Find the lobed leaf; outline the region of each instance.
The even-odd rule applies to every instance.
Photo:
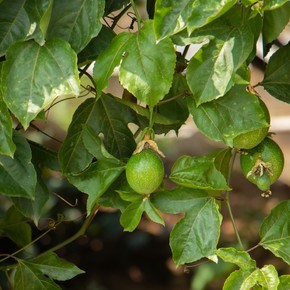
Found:
[[[30,24],[29,18],[24,8],[26,0],[16,0],[11,2],[10,0],[7,0],[0,2],[0,56],[4,55],[9,47],[14,43],[25,38],[28,32],[29,32]]]
[[[66,174],[76,174],[86,169],[92,161],[93,157],[91,153],[94,145],[84,144],[84,134],[85,136],[88,126],[93,131],[95,136],[98,136],[101,132],[104,136],[103,142],[106,149],[115,157],[121,159],[131,156],[131,155],[135,148],[135,143],[132,132],[128,128],[127,124],[133,121],[135,117],[131,110],[129,108],[115,100],[112,96],[103,94],[99,99],[92,98],[88,99],[82,104],[79,107],[74,114],[73,119],[69,127],[67,136],[59,152],[59,160],[62,171]]]
[[[120,73],[119,77],[121,84],[139,100],[152,108],[168,93],[172,83],[176,59],[174,47],[170,39],[165,39],[156,44],[153,28],[153,21],[147,21],[138,33],[133,34],[127,43],[125,56],[123,58],[120,68]]]
[[[210,139],[217,141],[222,141],[227,145],[231,147],[233,146],[233,139],[238,135],[258,129],[268,127],[269,125],[266,121],[265,113],[257,96],[247,92],[245,85],[235,85],[225,96],[214,101],[196,107],[194,100],[189,98],[188,102],[189,110],[193,117],[195,123],[199,130]]]
[[[232,263],[237,265],[238,266],[242,269],[247,270],[255,269],[256,268],[256,264],[255,260],[253,260],[247,252],[243,251],[236,250],[235,248],[219,248],[216,252],[216,253],[220,258],[226,262]]]
[[[290,52],[290,42],[286,46],[282,47],[272,55],[266,67],[264,78],[261,84],[272,96],[286,103],[290,103],[289,91],[290,89],[290,73],[289,75],[290,67],[290,60],[289,56]]]
[[[45,41],[46,33],[49,24],[52,8],[53,1],[51,0],[30,0],[25,2],[25,7],[24,5],[25,10],[27,13],[31,24],[31,28],[29,34],[27,38],[31,39],[32,37],[38,44],[43,45]]]
[[[239,67],[245,62],[252,50],[253,44],[253,36],[248,26],[234,27],[230,26],[226,26],[222,23],[218,22],[216,27],[217,31],[222,30],[227,37],[217,38],[201,48],[190,60],[187,71],[187,81],[195,100],[197,106],[216,99],[225,95],[234,84],[234,76]]]
[[[209,157],[205,156],[192,157],[188,156],[182,156],[175,162],[172,168],[169,178],[174,182],[185,187],[195,188],[199,189],[210,190],[231,190],[227,183],[222,173],[216,169],[215,165],[214,158]]]
[[[48,105],[59,95],[68,94],[73,94],[78,95],[79,91],[79,82],[76,61],[76,55],[67,42],[60,40],[51,40],[46,42],[42,47],[33,41],[28,41],[24,43],[18,43],[9,48],[7,55],[7,60],[4,62],[2,74],[2,91],[4,100],[8,107],[19,120],[25,129],[28,127],[30,122]]]
[[[31,151],[28,143],[25,138],[18,133],[14,131],[13,141],[16,146],[16,150],[13,158],[4,155],[0,155],[0,194],[11,197],[22,197],[30,199],[34,199],[35,195],[36,179],[36,173],[33,165],[31,162]]]
[[[53,252],[46,252],[38,257],[33,259],[26,263],[32,264],[45,275],[51,278],[52,279],[60,281],[65,281],[71,279],[76,276],[85,272],[83,271],[73,264],[64,260],[60,258]]]
[[[260,231],[260,236],[261,238],[260,245],[269,250],[276,256],[282,258],[290,266],[290,250],[289,252],[290,246],[290,201],[286,200],[277,205],[271,212],[269,216],[265,218],[261,226]]]
[[[175,225],[170,235],[170,246],[173,254],[173,258],[176,264],[179,265],[193,262],[202,258],[212,256],[215,252],[220,233],[221,216],[218,210],[218,206],[213,198],[204,197],[206,198],[198,198],[192,201],[192,205],[191,210],[186,212],[185,216]]]
[[[129,33],[120,33],[112,39],[112,41],[107,49],[102,52],[96,59],[93,71],[93,77],[97,85],[97,95],[101,95],[102,90],[108,86],[108,81],[114,70],[120,63],[125,51],[129,41],[133,35]]]
[[[94,37],[98,34],[102,26],[100,20],[104,13],[105,4],[105,0],[81,0],[77,1],[65,0],[60,1],[53,1],[53,5],[51,17],[47,33],[47,38],[52,39],[59,38],[68,41],[77,53],[81,51],[90,41]]]
[[[151,198],[151,202],[153,203],[155,207],[159,209],[160,211],[172,214],[178,214],[178,213],[191,211],[193,206],[197,203],[197,200],[203,200],[209,198],[208,193],[202,190],[198,189],[194,189],[182,187],[181,187],[170,190],[161,191],[157,193]]]
[[[0,224],[0,228],[1,236],[6,236],[19,246],[23,247],[30,243],[31,241],[32,232],[31,228],[29,224],[23,215],[13,206],[11,206],[7,211],[5,216],[1,222]]]
[[[40,270],[32,264],[21,261],[17,267],[16,268],[14,279],[14,289],[17,290],[61,290],[61,288],[57,285],[49,278],[42,274]]]
[[[81,191],[89,195],[87,202],[87,215],[89,215],[93,207],[101,196],[109,187],[120,175],[125,169],[125,165],[114,159],[108,159],[106,160],[100,160],[91,164],[87,169],[80,173],[75,175],[68,175],[68,180]]]
[[[270,46],[274,40],[278,38],[278,37],[285,27],[289,21],[290,17],[290,3],[288,2],[284,4],[284,5],[277,9],[268,11],[264,11],[263,24],[262,37],[263,35],[263,45],[264,49],[263,54],[264,56],[268,53]]]
[[[36,186],[35,191],[35,199],[33,200],[21,197],[12,197],[12,200],[16,208],[26,217],[30,218],[34,223],[37,227],[41,216],[42,216],[44,207],[49,198],[49,194],[48,189],[46,185],[39,174],[38,174]]]
[[[280,284],[278,286],[278,290],[287,290],[287,288],[290,284],[290,275],[283,275],[279,277],[280,281]]]
[[[120,219],[120,223],[124,229],[124,231],[128,231],[131,232],[135,230],[139,223],[141,219],[143,213],[145,209],[145,204],[141,195],[140,194],[140,199],[133,202],[129,204],[121,215]]]
[[[263,7],[262,7],[264,11],[267,10],[273,10],[278,8],[282,6],[289,1],[287,0],[268,0],[263,3]]]
[[[0,130],[0,154],[2,155],[6,155],[12,158],[16,149],[14,142],[13,144],[12,135],[13,134],[12,127],[12,119],[6,105],[3,101],[1,97],[0,98],[0,113],[1,111],[0,118],[0,125],[1,123]]]

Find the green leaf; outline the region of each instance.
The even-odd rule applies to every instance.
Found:
[[[0,3],[0,56],[4,55],[10,46],[17,41],[24,39],[29,31],[30,26],[30,22],[27,14],[24,8],[25,0],[16,0],[11,2],[10,0],[5,0]]]
[[[241,269],[233,272],[230,275],[226,280],[223,287],[223,290],[249,290],[256,285],[256,279],[254,279],[252,275],[252,271],[244,270],[245,269]]]
[[[146,213],[150,219],[151,220],[156,223],[158,223],[164,226],[165,225],[164,221],[162,217],[155,207],[150,201],[150,199],[146,199],[145,201],[145,205],[144,209]]]
[[[259,284],[264,288],[262,289],[272,290],[276,290],[280,281],[279,280],[278,274],[276,268],[272,265],[267,265],[262,268],[258,270],[257,271],[258,275],[257,276],[257,280]]]
[[[290,2],[287,2],[287,3],[279,8],[274,10],[266,11],[264,12],[263,23],[263,29],[262,34],[263,38],[264,56],[268,53],[268,49],[270,45],[267,46],[267,44],[271,44],[280,34],[283,30],[289,21],[290,17]]]
[[[182,187],[176,188],[171,190],[161,191],[155,194],[151,199],[151,201],[155,207],[159,209],[160,211],[172,214],[177,214],[183,212],[189,212],[195,204],[197,199],[204,199],[209,198],[208,193],[202,190]]]
[[[49,198],[49,193],[47,188],[44,182],[41,178],[41,176],[38,176],[38,178],[35,191],[35,200],[31,200],[26,198],[18,197],[13,197],[12,200],[16,208],[26,217],[30,218],[35,224],[37,227],[40,218],[42,215],[42,211],[45,205]]]
[[[239,67],[245,62],[252,50],[253,44],[253,36],[248,26],[234,27],[228,27],[218,22],[217,29],[222,30],[226,38],[225,37],[213,40],[207,45],[200,49],[191,59],[188,66],[187,75],[187,79],[190,89],[193,94],[197,106],[225,95],[226,92],[233,86],[234,76]]]
[[[0,113],[1,111],[0,118],[0,125],[1,123],[0,130],[0,154],[2,155],[6,155],[10,157],[13,157],[16,148],[15,145],[12,140],[12,119],[8,110],[5,103],[3,101],[1,97],[0,98]]]
[[[216,169],[214,162],[214,158],[203,156],[192,157],[188,156],[182,156],[175,162],[172,168],[171,173],[169,177],[172,181],[178,184],[186,187],[202,189],[207,190],[231,190],[227,183],[222,173]]]
[[[119,159],[117,159],[107,151],[101,139],[98,135],[96,135],[92,128],[84,124],[83,137],[83,142],[86,148],[93,156],[99,160],[114,159],[117,161]]]
[[[250,256],[246,251],[241,251],[237,250],[234,248],[219,248],[216,252],[216,253],[220,258],[226,262],[232,263],[238,265],[241,269],[250,270],[251,268],[255,269],[256,267],[256,262]]]
[[[121,33],[114,37],[111,43],[108,48],[101,53],[96,59],[93,71],[93,75],[94,79],[97,84],[97,95],[101,95],[102,90],[108,86],[108,80],[112,74],[114,70],[120,63],[126,49],[127,44],[132,36],[132,34],[128,33]]]
[[[5,235],[18,245],[22,247],[25,246],[31,242],[31,228],[29,224],[24,217],[16,208],[12,206],[9,209],[6,213],[6,216],[0,224],[0,231],[2,236]]]
[[[156,134],[161,133],[166,133],[173,129],[177,133],[180,127],[184,124],[187,119],[189,114],[185,97],[188,95],[189,91],[185,76],[180,73],[175,73],[173,80],[172,85],[168,94],[165,96],[164,101],[171,99],[171,102],[166,102],[162,104],[159,104],[157,108],[158,116],[164,117],[171,122],[170,123],[164,124],[160,123],[155,113],[154,117],[155,122],[154,129]],[[179,96],[176,100],[170,98],[177,98],[175,97]]]
[[[192,205],[191,210],[186,212],[185,216],[175,225],[170,235],[170,246],[173,254],[173,258],[176,264],[179,265],[196,261],[204,257],[208,257],[214,255],[219,238],[220,232],[221,216],[218,210],[218,206],[213,198],[201,197],[192,200]]]
[[[27,262],[21,261],[17,267],[16,268],[14,280],[14,289],[17,290],[61,290],[61,288],[57,285],[49,278],[42,274],[40,270],[32,264]]]
[[[232,155],[232,149],[230,148],[220,148],[222,149],[217,149],[210,153],[208,156],[214,158],[214,162],[216,169],[222,173],[225,178],[227,181],[229,176],[231,163]]]
[[[217,141],[222,141],[227,145],[231,147],[233,146],[233,139],[238,135],[258,129],[268,127],[269,125],[266,121],[265,113],[257,96],[247,92],[245,85],[236,85],[223,97],[205,104],[203,104],[196,108],[193,98],[188,101],[189,110],[193,117],[195,123],[199,130],[210,139]]]
[[[45,41],[46,32],[48,27],[51,14],[53,1],[51,0],[30,0],[26,2],[24,7],[29,17],[31,25],[31,28],[28,37],[30,39],[32,38],[41,45],[43,45]]]
[[[51,17],[47,33],[47,37],[50,39],[56,38],[60,38],[69,42],[74,50],[78,53],[90,42],[90,40],[98,34],[102,26],[100,20],[103,15],[105,6],[105,0],[81,0],[77,1],[65,0],[61,1],[54,1]]]
[[[273,10],[278,8],[282,6],[290,0],[268,0],[264,2],[262,3],[264,3],[263,8],[263,10]]]
[[[289,289],[290,281],[290,275],[283,275],[279,277],[280,279],[280,284],[278,286],[278,290],[287,290],[288,287]]]
[[[41,255],[40,256],[29,261],[29,263],[33,264],[45,275],[55,280],[61,281],[65,281],[71,279],[76,276],[80,274],[84,273],[84,271],[80,270],[77,266],[60,258],[53,252],[46,252],[45,254]]]
[[[236,4],[236,1],[234,0],[217,1],[213,0],[206,1],[200,0],[196,0],[192,1],[192,12],[188,19],[187,20],[187,27],[189,31],[191,31],[199,27],[201,27],[211,22],[215,19],[218,18]]]
[[[86,148],[83,141],[83,136],[86,131],[86,125],[92,129],[97,137],[102,132],[104,136],[103,143],[108,152],[119,159],[130,157],[136,146],[132,133],[128,128],[127,124],[135,119],[133,112],[128,108],[117,101],[111,95],[102,95],[99,99],[89,98],[76,110],[69,128],[67,136],[59,152],[59,159],[62,170],[64,174],[78,173],[86,169],[93,159],[93,156]]]
[[[143,200],[142,196],[140,196],[140,199],[131,203],[127,206],[125,210],[122,214],[120,218],[120,224],[124,227],[124,231],[128,231],[131,232],[135,230],[139,223],[141,219],[143,213],[145,209],[145,203]]]
[[[91,40],[88,44],[78,55],[78,63],[85,63],[91,61],[91,62],[95,60],[101,53],[107,50],[113,39],[115,35],[115,34],[111,29],[106,26],[103,25],[102,28],[97,36],[91,39]]]
[[[221,2],[212,0],[208,1],[192,0],[187,0],[177,1],[171,0],[169,1],[161,0],[156,2],[154,23],[156,38],[159,40],[176,33],[187,27],[189,31],[205,25],[210,22],[219,17],[233,6],[237,2],[233,0],[228,0]]]
[[[276,256],[282,258],[290,266],[290,251],[287,249],[290,249],[290,200],[286,200],[277,205],[271,212],[269,216],[265,218],[261,226],[260,231],[260,236],[261,238],[260,245],[269,250]]]
[[[96,203],[99,198],[120,175],[125,169],[125,165],[118,161],[111,159],[105,160],[100,160],[91,164],[87,169],[80,173],[76,175],[69,175],[68,180],[81,191],[89,195],[87,202],[87,214],[89,215],[93,207]]]
[[[143,26],[138,33],[133,34],[131,38],[128,41],[126,48],[126,54],[123,59],[121,64],[119,77],[121,84],[139,100],[145,103],[151,108],[157,104],[168,93],[172,83],[176,59],[174,47],[172,42],[169,38],[156,43],[153,28],[153,23],[150,19]]]
[[[122,200],[130,202],[134,202],[144,198],[138,193],[134,192],[130,192],[121,190],[117,190],[118,193],[122,199]]]
[[[0,194],[12,197],[24,197],[30,199],[34,199],[35,195],[36,177],[36,173],[33,165],[31,162],[31,151],[28,142],[19,133],[15,132],[13,137],[13,141],[16,146],[16,149],[13,160],[11,157],[0,155]]]
[[[279,282],[277,271],[273,265],[266,265],[261,269],[249,270],[245,269],[241,269],[233,272],[231,274],[227,279],[224,284],[223,290],[247,290],[252,289],[252,287],[258,286],[258,289],[272,290],[276,290],[278,286]]]
[[[287,103],[290,103],[289,91],[290,89],[290,60],[289,56],[290,52],[290,42],[286,46],[282,47],[272,55],[266,67],[264,78],[261,84],[272,96],[278,99]]]
[[[8,107],[19,120],[25,129],[28,127],[30,122],[48,105],[59,95],[68,94],[73,94],[78,95],[79,91],[79,82],[76,61],[76,55],[67,42],[60,40],[47,41],[43,47],[32,41],[28,41],[24,43],[18,43],[12,46],[7,53],[7,61],[4,62],[2,75],[3,97]]]
[[[40,168],[45,167],[46,167],[55,171],[60,171],[57,154],[56,152],[49,149],[43,146],[42,145],[32,141],[29,141],[30,146],[32,153],[32,161],[35,166],[39,166]]]
[[[155,6],[154,27],[155,33],[157,40],[161,40],[182,30],[185,28],[185,24],[188,18],[191,14],[192,10],[191,6],[194,0],[182,0],[178,1],[172,0],[160,0],[156,2]]]

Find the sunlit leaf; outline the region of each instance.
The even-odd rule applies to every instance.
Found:
[[[209,190],[228,190],[230,189],[222,173],[216,169],[214,162],[214,158],[203,156],[192,157],[188,156],[182,156],[175,162],[172,168],[169,178],[176,183],[185,187],[195,188]]]
[[[18,43],[12,46],[7,53],[7,61],[4,62],[2,76],[2,91],[4,100],[9,108],[19,120],[22,124],[24,128],[28,127],[30,122],[48,105],[59,95],[68,94],[73,94],[78,95],[79,91],[79,84],[76,60],[76,55],[67,42],[60,40],[47,41],[42,47],[33,41],[28,41],[24,43]]]
[[[173,77],[176,58],[173,44],[169,38],[156,43],[153,28],[153,21],[147,21],[137,34],[136,32],[129,40],[126,47],[126,53],[122,61],[120,69],[120,76],[119,76],[121,84],[139,100],[145,103],[150,107],[155,106],[169,91]]]
[[[205,257],[212,256],[215,252],[220,233],[221,216],[218,210],[218,206],[213,198],[201,197],[192,200],[192,206],[190,210],[186,212],[185,216],[175,225],[170,235],[170,245],[173,255],[174,262],[178,265],[193,262]]]
[[[140,199],[133,202],[128,205],[125,210],[122,214],[120,218],[120,222],[124,229],[124,231],[127,231],[132,232],[138,225],[141,219],[143,213],[145,209],[145,204],[141,195],[140,194]]]
[[[104,88],[105,89],[108,85],[108,81],[116,67],[119,66],[121,60],[124,55],[127,45],[129,41],[133,34],[127,33],[121,33],[114,37],[108,48],[100,54],[97,58],[94,66],[93,75],[95,81],[97,85],[97,92],[99,96]]]
[[[233,139],[238,135],[258,129],[268,127],[269,125],[266,121],[266,117],[265,112],[259,101],[258,97],[246,91],[246,85],[236,85],[223,97],[211,102],[203,104],[197,107],[192,99],[189,99],[188,105],[194,121],[199,130],[209,138],[218,141],[222,141],[227,145],[233,147]]]
[[[251,268],[255,269],[256,268],[256,264],[255,260],[253,260],[247,252],[243,251],[236,250],[235,248],[219,248],[216,252],[216,253],[220,258],[226,262],[232,263],[237,265],[238,266],[242,269],[250,270]]]

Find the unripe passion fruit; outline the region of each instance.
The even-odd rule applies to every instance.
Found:
[[[256,129],[252,131],[244,133],[241,134],[234,138],[233,142],[233,146],[234,148],[243,149],[250,149],[256,146],[266,137],[268,133],[269,127],[263,127],[265,128]],[[266,106],[263,101],[259,99],[261,107],[264,113],[265,122],[270,123],[270,115],[268,110]]]
[[[240,157],[240,162],[241,168],[243,173],[249,181],[257,185],[258,188],[264,192],[269,190],[271,184],[273,184],[280,176],[282,172],[284,164],[284,160],[283,153],[277,143],[268,137],[266,137],[259,145],[249,150],[244,150]]]
[[[164,168],[163,163],[159,156],[150,149],[144,149],[139,153],[132,155],[129,160],[126,166],[126,177],[128,183],[135,192],[145,195],[148,195],[155,191],[160,185],[163,179],[164,175]]]

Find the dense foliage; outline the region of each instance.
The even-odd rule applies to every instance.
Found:
[[[258,267],[242,243],[233,217],[229,198],[231,194],[230,181],[233,161],[236,156],[247,153],[244,148],[254,150],[267,134],[270,123],[269,113],[254,88],[262,85],[273,97],[290,104],[290,44],[281,47],[269,58],[262,82],[250,86],[251,64],[256,58],[256,44],[261,38],[264,58],[290,19],[290,2],[286,0],[226,0],[222,1],[172,0],[146,0],[147,16],[142,19],[137,1],[89,0],[0,0],[0,190],[1,198],[9,207],[2,208],[0,223],[0,235],[7,237],[18,246],[14,253],[1,253],[0,261],[1,271],[5,272],[11,288],[18,290],[60,289],[56,281],[68,280],[84,272],[76,266],[58,257],[54,252],[84,234],[101,206],[114,208],[121,211],[120,222],[126,232],[135,230],[144,213],[154,222],[164,225],[163,214],[184,214],[171,231],[169,243],[175,265],[184,265],[204,258],[216,263],[220,260],[235,264],[238,268],[226,279],[223,289],[289,289],[290,275],[279,276],[273,264]],[[127,183],[125,174],[126,164],[132,154],[142,154],[142,150],[152,150],[161,155],[154,136],[173,131],[177,132],[188,118],[192,118],[199,131],[211,140],[223,142],[225,146],[205,156],[182,156],[176,160],[168,176],[174,186],[169,188],[163,184],[151,195],[134,192]],[[41,253],[25,251],[32,245],[63,222],[63,215],[56,219],[44,208],[52,194],[46,178],[48,174],[59,174],[78,190],[80,197],[86,196],[86,216],[79,231],[70,238]],[[62,101],[69,102],[69,95],[84,97],[74,114],[65,138],[58,152],[29,139],[28,131],[42,122],[49,122],[49,111],[62,96]],[[289,265],[290,261],[290,201],[286,200],[278,204],[260,225],[260,241],[256,246],[270,251]],[[222,218],[220,207],[228,207],[236,234],[239,248],[230,247],[218,248]],[[115,69],[124,92],[122,98],[104,92]],[[271,160],[262,161],[268,169],[258,171],[262,179],[264,170],[269,176],[279,177],[283,164],[279,164],[279,173],[274,172],[276,165],[271,167]],[[131,25],[116,34],[116,28],[130,10]],[[44,228],[38,225],[44,215],[51,220]],[[31,229],[39,228],[39,235],[32,240]],[[193,56],[188,55],[192,47],[199,48]],[[133,152],[138,147],[139,153]]]

